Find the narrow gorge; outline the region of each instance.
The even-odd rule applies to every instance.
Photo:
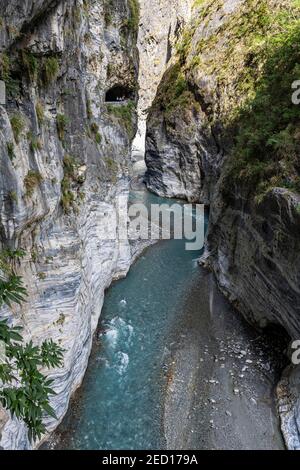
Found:
[[[210,217],[205,254],[201,262],[214,272],[221,290],[248,321],[260,328],[270,325],[280,326],[294,340],[298,340],[300,299],[299,282],[299,161],[297,128],[299,121],[299,110],[292,100],[293,83],[297,78],[299,54],[299,9],[295,2],[230,0],[217,2],[197,2],[200,10],[180,41],[172,64],[164,76],[157,95],[149,114],[146,155],[148,188],[163,196],[185,198],[192,201],[200,201],[210,206]],[[283,433],[289,449],[299,448],[299,367],[292,366],[286,371],[277,391]]]
[[[300,339],[300,225],[299,106],[292,102],[293,83],[300,79],[300,6],[291,0],[0,0],[0,81],[6,92],[0,107],[1,178],[0,183],[0,299],[0,338],[20,361],[27,359],[14,344],[21,330],[23,343],[39,345],[44,361],[36,362],[55,392],[43,406],[43,427],[33,440],[23,417],[24,399],[12,410],[18,393],[0,395],[0,447],[7,450],[43,448],[48,449],[300,449],[300,367],[291,363],[291,343]],[[121,237],[122,221],[116,214],[121,201],[150,208],[153,204],[205,204],[206,247],[195,252],[185,250],[185,240],[129,240]],[[5,391],[18,379],[6,379],[11,358],[0,365],[0,381]],[[10,298],[9,286],[12,279],[19,283]],[[118,233],[116,238],[106,236],[115,225]],[[7,341],[8,327],[16,334]],[[55,347],[62,360],[53,360]]]

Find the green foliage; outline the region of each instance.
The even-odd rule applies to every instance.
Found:
[[[20,80],[18,79],[12,79],[10,76],[8,80],[6,83],[6,89],[7,95],[13,98],[16,98],[20,93]]]
[[[296,191],[300,191],[299,180],[299,169],[298,160],[300,152],[300,108],[292,103],[291,97],[292,91],[291,86],[294,81],[299,79],[300,69],[300,19],[292,21],[289,16],[285,18],[282,13],[278,19],[281,25],[281,31],[269,39],[263,50],[263,54],[266,58],[261,77],[256,86],[254,97],[247,101],[229,128],[230,132],[236,132],[236,140],[232,156],[230,176],[238,180],[248,181],[257,193],[266,192],[273,186],[282,186]]]
[[[94,123],[92,123],[90,127],[90,128],[92,132],[93,133],[97,133],[99,129],[99,128],[98,124]]]
[[[210,31],[208,25],[214,21],[215,12],[223,7],[223,0],[208,0],[203,2],[199,1],[194,3],[198,10],[194,12],[192,24],[184,30],[176,45],[179,62],[187,76],[195,69],[199,69],[200,74],[213,75],[215,80],[216,88],[220,88],[221,93],[226,90],[226,100],[220,103],[218,117],[228,103],[229,110],[225,109],[226,112],[235,108],[237,104],[241,105],[244,97],[251,94],[256,81],[259,76],[259,67],[256,61],[257,53],[270,35],[274,34],[274,27],[273,14],[269,8],[270,0],[249,0],[241,3],[240,8],[230,15],[224,17],[222,24],[214,31]],[[202,35],[194,34],[200,26],[204,29]],[[251,73],[256,69],[256,74]],[[279,7],[276,5],[275,11]]]
[[[60,314],[58,319],[55,323],[56,325],[63,326],[65,322],[66,317],[65,314],[61,313]]]
[[[199,105],[196,101],[193,93],[189,90],[187,81],[179,63],[172,65],[165,74],[160,86],[152,107],[154,109],[159,109],[163,114],[166,121],[168,122],[172,121],[178,109],[182,112],[188,108],[193,108],[198,109]]]
[[[63,164],[64,170],[64,174],[72,179],[75,178],[75,171],[76,165],[74,157],[70,155],[66,154],[64,158]]]
[[[50,85],[51,83],[57,79],[59,72],[59,63],[57,58],[55,57],[48,57],[45,61],[44,65],[43,74],[43,81],[46,86]]]
[[[42,361],[43,365],[49,368],[59,367],[62,365],[63,357],[63,352],[61,348],[52,340],[47,340],[49,341],[44,342],[41,347],[41,351]]]
[[[0,280],[0,307],[5,303],[9,306],[14,302],[20,305],[24,301],[27,294],[27,292],[23,285],[22,278],[13,274],[6,280]]]
[[[90,5],[90,0],[83,0],[83,6],[82,4],[83,10],[86,16],[88,16],[90,10],[91,4]]]
[[[27,135],[28,140],[30,144],[30,147],[33,152],[35,152],[42,149],[42,143],[38,136],[35,135],[31,132],[30,131]]]
[[[27,292],[23,285],[22,280],[15,272],[14,265],[18,261],[25,256],[24,250],[20,249],[13,250],[9,249],[0,251],[0,308],[4,303],[11,307],[11,303],[14,302],[19,304],[24,301],[27,295]]]
[[[76,163],[74,158],[66,153],[63,163],[64,172],[64,176],[61,183],[61,190],[62,194],[61,203],[63,209],[65,213],[69,213],[71,210],[76,208],[74,191],[72,189],[72,185],[80,185],[83,183],[83,179],[79,177],[77,173],[77,169],[78,165]]]
[[[45,120],[44,109],[43,105],[40,101],[38,102],[37,103],[35,107],[36,111],[36,113],[37,117],[39,126],[41,126],[43,125]]]
[[[72,207],[73,208],[74,207],[75,199],[75,198],[72,191],[71,192],[70,182],[68,178],[64,177],[61,184],[62,193],[61,204],[65,213],[69,213]]]
[[[0,379],[4,386],[0,390],[0,401],[3,407],[9,410],[11,415],[23,420],[28,427],[29,439],[32,441],[40,438],[46,430],[43,420],[44,413],[56,419],[54,411],[49,402],[51,395],[56,395],[51,386],[53,381],[45,377],[39,370],[40,367],[58,367],[62,365],[62,349],[51,340],[43,342],[41,346],[34,346],[31,340],[28,344],[22,345],[22,337],[20,334],[20,328],[12,327],[8,327],[7,321],[0,321],[0,340],[4,341],[6,345],[6,362],[0,365]],[[18,386],[13,385],[15,382],[17,376]]]
[[[20,113],[15,113],[10,119],[10,124],[11,122],[12,129],[16,143],[19,143],[20,137],[25,127],[24,119]]]
[[[99,144],[102,142],[102,137],[100,133],[99,132],[95,134],[95,141],[98,145]]]
[[[33,195],[34,191],[38,185],[42,182],[43,179],[41,175],[38,171],[33,170],[29,170],[27,174],[24,179],[25,195],[26,197],[30,197]]]
[[[194,0],[193,7],[194,8],[198,8],[204,4],[206,0]]]
[[[64,140],[65,132],[66,128],[69,123],[69,118],[63,114],[58,114],[57,117],[57,129],[59,138],[62,142]]]
[[[79,24],[81,20],[81,7],[79,6],[75,6],[73,9],[73,15],[75,23],[75,24]]]
[[[7,142],[7,149],[8,155],[11,161],[15,158],[14,147],[14,143],[12,142]]]
[[[0,56],[0,74],[1,80],[5,81],[6,82],[9,80],[10,76],[10,61],[9,56],[5,53],[1,53]]]
[[[21,54],[21,58],[23,67],[26,73],[29,80],[33,82],[36,81],[38,74],[39,66],[38,59],[30,52],[22,50]]]
[[[176,104],[176,100],[186,91],[188,91],[188,86],[183,73],[179,64],[177,63],[170,68],[167,72],[162,83],[162,85],[159,91],[158,99],[162,109],[166,110],[172,107]]]
[[[33,249],[31,252],[31,258],[32,262],[35,262],[33,263],[37,262],[38,258],[38,253],[37,251]]]
[[[138,0],[128,0],[128,3],[130,11],[130,16],[128,20],[127,24],[129,28],[132,32],[137,33],[138,31],[140,13],[140,9]]]
[[[22,248],[14,249],[6,248],[0,252],[0,270],[1,268],[1,262],[10,263],[12,263],[16,261],[18,262],[23,258],[25,257],[26,253]]]
[[[113,0],[105,0],[104,7],[104,15],[105,25],[108,26],[112,23],[112,11],[114,8],[114,4]]]
[[[116,162],[113,158],[109,157],[106,157],[105,160],[106,165],[108,169],[112,172],[116,172],[118,170],[118,166]]]
[[[6,345],[10,345],[14,342],[17,341],[22,341],[22,337],[20,334],[21,328],[19,327],[9,327],[6,320],[0,320],[0,340],[4,342]]]
[[[177,86],[180,73],[197,81],[199,76],[214,77],[214,91],[218,101],[207,106],[206,114],[209,118],[209,124],[225,130],[223,138],[227,146],[235,137],[228,161],[228,177],[225,181],[228,195],[235,183],[252,192],[256,202],[273,187],[284,187],[298,192],[300,188],[299,165],[300,139],[300,108],[292,103],[292,83],[300,78],[300,1],[269,2],[271,0],[247,0],[214,31],[206,29],[214,18],[215,13],[223,4],[222,0],[208,0],[204,2],[196,0],[194,5],[199,9],[194,14],[193,23],[183,34],[177,45],[179,67],[177,77],[174,68],[166,74],[154,105],[165,113],[166,121],[170,119],[186,106],[190,107],[188,93],[184,90],[179,97],[177,91],[185,87]],[[200,39],[195,32],[201,23],[204,29]]]
[[[90,127],[91,132],[94,139],[97,144],[100,144],[102,140],[102,137],[100,133],[99,132],[99,127],[96,123],[92,123]]]
[[[104,15],[105,25],[108,26],[111,24],[112,20],[112,16],[110,11],[108,10],[106,10]]]
[[[12,78],[12,61],[9,55],[5,53],[1,53],[0,56],[0,79],[4,81],[5,81],[6,87],[6,91],[8,96],[14,98],[20,93],[20,79]]]
[[[91,100],[89,99],[87,99],[86,104],[87,115],[88,119],[92,119],[93,115],[92,111]]]
[[[129,136],[129,138],[133,137],[133,115],[135,108],[135,103],[132,101],[130,101],[125,104],[111,105],[111,104],[107,106],[107,109],[108,113],[116,117],[126,130]]]
[[[51,340],[44,341],[41,346],[34,346],[32,342],[22,344],[23,340],[20,327],[9,326],[7,320],[0,320],[0,341],[4,342],[6,349],[5,361],[0,364],[0,402],[3,407],[10,411],[11,415],[23,420],[27,426],[30,440],[34,440],[41,437],[46,430],[43,421],[44,413],[56,418],[54,411],[49,403],[50,396],[56,394],[51,388],[52,381],[46,378],[40,371],[40,367],[58,367],[62,366],[63,350]],[[12,250],[8,249],[0,252],[0,268],[2,273],[0,281],[0,306],[5,304],[11,307],[12,303],[22,304],[25,300],[27,293],[23,285],[21,277],[16,275],[12,264],[25,256],[25,252],[21,249]]]
[[[34,82],[37,80],[39,68],[39,63],[37,58],[30,52],[25,50],[21,50],[18,56],[11,54],[9,55],[5,53],[0,54],[0,79],[4,80],[6,84],[6,88],[7,94],[11,97],[16,97],[20,92],[20,85],[23,77],[27,78],[29,81]]]
[[[176,45],[176,51],[178,55],[180,64],[181,63],[182,65],[186,60],[190,47],[193,34],[195,30],[195,26],[194,28],[188,29],[183,32],[182,36]]]
[[[17,203],[18,201],[18,197],[16,191],[10,191],[8,194],[8,196],[9,200],[13,203]]]

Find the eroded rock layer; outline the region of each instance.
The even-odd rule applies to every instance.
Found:
[[[179,39],[184,28],[190,19],[193,0],[150,0],[140,0],[140,19],[137,44],[139,52],[139,98],[137,111],[139,119],[139,131],[134,142],[134,148],[137,154],[144,153],[147,114],[150,107],[156,94],[158,86],[172,56],[176,42]]]
[[[135,103],[138,63],[136,46],[137,20],[134,3],[125,0],[101,1],[96,0],[36,1],[16,1],[0,1],[1,75],[6,84],[7,102],[0,110],[0,151],[1,155],[0,208],[1,240],[3,247],[21,247],[27,252],[18,272],[23,278],[29,294],[27,302],[20,308],[1,310],[1,317],[8,317],[12,323],[23,327],[24,338],[38,344],[46,338],[53,338],[65,351],[63,368],[51,371],[56,396],[51,401],[59,420],[49,418],[46,425],[50,432],[55,427],[66,411],[71,394],[81,383],[91,349],[92,337],[100,314],[105,290],[114,278],[125,275],[131,263],[131,251],[128,244],[106,236],[114,221],[114,209],[120,195],[127,196],[130,168],[130,147],[136,126]],[[30,447],[25,426],[20,422],[2,413],[1,446],[6,449],[20,449]],[[121,103],[105,103],[106,90],[118,85],[129,91],[132,98]]]

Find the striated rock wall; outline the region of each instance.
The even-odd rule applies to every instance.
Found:
[[[137,45],[140,59],[139,66],[139,100],[138,105],[139,131],[134,142],[133,147],[137,154],[143,154],[145,149],[145,140],[147,112],[150,107],[157,92],[157,88],[173,54],[176,41],[178,40],[185,26],[189,22],[191,15],[191,7],[194,0],[140,0],[140,18]]]
[[[268,58],[265,47],[276,32],[276,20],[290,14],[291,2],[228,0],[203,2],[199,10],[194,10],[192,23],[186,31],[168,70],[164,76],[149,114],[146,145],[147,187],[159,195],[185,198],[210,204],[210,217],[205,262],[215,273],[221,289],[248,320],[260,327],[276,324],[284,328],[293,339],[299,339],[300,329],[300,254],[299,237],[300,221],[299,208],[300,196],[295,184],[299,177],[299,169],[286,140],[281,152],[276,145],[267,162],[264,154],[253,161],[233,160],[240,156],[232,150],[236,144],[235,137],[244,124],[241,110],[250,103],[259,111],[261,103],[254,100],[265,69],[265,63]],[[299,368],[291,366],[278,390],[279,409],[282,421],[282,430],[289,449],[300,449],[300,405]],[[244,149],[253,144],[255,133],[248,133]],[[289,91],[291,84],[287,83],[287,99],[290,115],[295,112],[289,100]],[[274,61],[280,66],[280,49]],[[278,81],[272,90],[285,86]],[[278,106],[278,116],[284,108]],[[278,13],[269,24],[269,18]],[[265,112],[266,117],[270,111],[269,107]],[[261,129],[257,126],[257,136]]]
[[[0,316],[23,327],[24,338],[38,344],[47,338],[53,338],[65,349],[64,368],[50,371],[57,395],[51,400],[59,421],[48,418],[47,429],[53,430],[66,411],[71,394],[80,385],[88,362],[93,336],[101,310],[105,290],[113,279],[126,275],[131,262],[131,249],[127,243],[103,239],[113,222],[113,211],[119,195],[126,196],[131,165],[130,156],[132,139],[136,126],[135,103],[105,104],[105,91],[116,84],[131,90],[137,89],[138,56],[136,48],[136,18],[133,18],[132,5],[125,0],[90,0],[26,1],[0,1],[0,38],[2,79],[7,83],[7,105],[0,108],[0,229],[2,246],[23,247],[27,253],[19,269],[29,293],[28,301],[21,308],[1,309]],[[25,427],[1,411],[1,447],[8,449],[30,448]]]

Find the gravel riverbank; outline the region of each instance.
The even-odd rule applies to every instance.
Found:
[[[237,314],[218,290],[212,274],[200,268],[199,278],[186,295],[181,307],[184,311],[184,321],[175,331],[179,333],[174,340],[177,344],[171,354],[167,376],[167,388],[165,401],[164,428],[168,449],[284,449],[275,403],[274,388],[285,362],[284,355],[278,351],[282,345],[277,343],[276,338],[259,334]],[[278,357],[282,357],[282,365],[278,361]]]

